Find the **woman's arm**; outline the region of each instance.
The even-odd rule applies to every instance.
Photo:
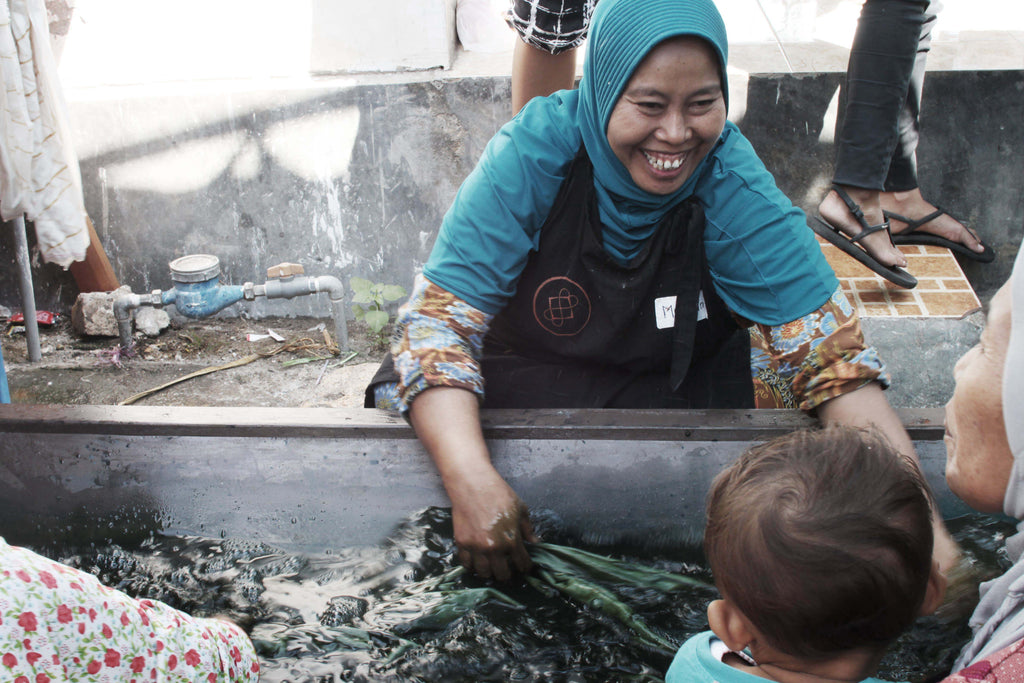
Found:
[[[818,409],[818,415],[824,421],[864,428],[872,428],[884,435],[901,454],[914,460],[918,460],[913,444],[899,417],[887,401],[880,385],[876,382],[871,382],[851,392],[842,394],[823,403]],[[934,505],[933,514],[934,545],[933,557],[939,564],[940,570],[945,574],[957,564],[960,558],[960,550],[944,525],[940,511]]]
[[[484,578],[493,577],[502,581],[509,579],[513,570],[524,572],[529,570],[531,562],[523,541],[536,541],[526,506],[493,467],[483,436],[479,420],[478,399],[473,393],[459,388],[439,386],[421,392],[413,402],[408,416],[421,442],[430,454],[440,474],[452,505],[454,535],[461,564]]]
[[[789,382],[800,408],[809,412],[814,411],[823,421],[874,429],[884,435],[897,450],[909,458],[917,459],[913,444],[900,419],[885,397],[883,389],[889,382],[888,374],[873,348],[865,344],[858,315],[838,288],[821,308],[793,322],[778,326],[758,326],[768,345],[771,362]],[[959,550],[935,510],[935,556],[944,572],[959,560]]]
[[[400,308],[392,351],[399,376],[398,394],[414,429],[438,469],[452,505],[454,531],[460,563],[481,576],[506,580],[514,570],[527,571],[531,564],[523,542],[535,540],[525,505],[492,466],[479,421],[479,404],[483,394],[483,381],[480,372],[483,339],[492,317],[420,276],[407,303]]]

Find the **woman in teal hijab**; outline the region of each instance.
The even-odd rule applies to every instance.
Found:
[[[727,42],[724,24],[712,0],[601,0],[594,14],[580,88],[533,100],[496,134],[456,196],[409,301],[401,308],[391,354],[368,389],[367,404],[398,409],[407,415],[438,468],[451,502],[460,562],[481,575],[504,579],[531,566],[524,542],[534,538],[525,505],[492,466],[479,421],[479,407],[588,408],[753,408],[749,327],[757,326],[768,343],[794,404],[829,421],[878,425],[902,452],[914,454],[908,437],[881,392],[889,378],[873,349],[865,345],[858,320],[799,210],[784,196],[737,127],[727,120]]]

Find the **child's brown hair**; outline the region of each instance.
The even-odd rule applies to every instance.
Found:
[[[898,453],[877,433],[847,427],[829,426],[822,429],[798,431],[751,448],[714,480],[708,499],[705,551],[719,590],[737,607],[776,649],[794,656],[816,659],[863,647],[883,649],[912,624],[922,605],[931,569],[933,538],[930,491],[916,463]]]

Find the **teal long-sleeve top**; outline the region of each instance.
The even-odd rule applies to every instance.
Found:
[[[531,251],[538,247],[540,232],[582,139],[577,119],[579,91],[572,90],[533,100],[511,121],[501,128],[488,144],[480,160],[461,187],[443,221],[438,238],[423,271],[426,278],[488,314],[498,313],[515,292],[516,284]],[[727,122],[718,142],[689,179],[681,200],[694,195],[706,211],[705,250],[716,290],[734,312],[754,323],[782,325],[818,309],[839,285],[803,215],[779,189],[747,139],[733,123]],[[632,225],[601,213],[604,245],[610,255],[623,263],[639,252],[658,224]]]

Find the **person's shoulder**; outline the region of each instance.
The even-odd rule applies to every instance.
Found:
[[[524,178],[524,182],[562,176],[581,147],[582,138],[577,121],[575,102],[577,98],[574,91],[560,91],[548,97],[534,98],[498,130],[488,143],[472,176],[488,177],[498,174],[507,180],[510,176]]]
[[[763,164],[750,142],[735,123],[727,121],[720,137],[711,153],[712,171],[719,174],[735,174],[744,175],[751,172],[759,173],[764,170]]]
[[[746,683],[745,675],[716,659],[712,651],[712,641],[717,640],[712,631],[705,631],[693,635],[680,646],[666,675],[665,683]]]
[[[578,147],[582,139],[578,119],[579,89],[557,91],[549,96],[532,98],[501,130],[507,134],[546,138],[553,142],[562,141],[574,150]]]

